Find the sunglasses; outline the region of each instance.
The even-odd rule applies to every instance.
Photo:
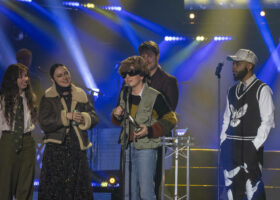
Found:
[[[122,78],[125,78],[127,76],[125,75],[134,76],[138,75],[142,72],[138,70],[131,70],[133,71],[126,72],[122,72],[121,74]]]

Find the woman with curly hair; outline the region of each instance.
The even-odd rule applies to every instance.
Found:
[[[93,194],[91,184],[91,176],[86,152],[92,145],[88,138],[87,130],[92,128],[97,124],[98,120],[93,107],[89,101],[85,92],[80,88],[71,83],[71,75],[67,67],[62,64],[54,64],[50,69],[50,76],[53,84],[50,88],[46,90],[41,100],[39,110],[39,121],[41,129],[44,131],[45,135],[43,140],[46,145],[43,157],[38,196],[38,200],[93,200]]]
[[[34,128],[34,124],[36,120],[36,107],[34,106],[35,96],[30,85],[27,67],[21,64],[13,64],[8,67],[3,77],[0,92],[0,178],[0,200],[12,200],[13,196],[18,200],[32,200],[33,196],[33,183],[35,167],[35,142],[31,135],[31,132]]]

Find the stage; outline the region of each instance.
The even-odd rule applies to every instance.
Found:
[[[120,156],[121,146],[117,143],[121,129],[113,125],[111,121],[112,110],[116,106],[121,88],[124,80],[118,73],[121,61],[132,55],[138,55],[138,47],[143,41],[154,40],[159,46],[159,63],[162,69],[178,79],[179,99],[176,111],[179,120],[175,129],[188,128],[188,132],[194,139],[194,144],[191,148],[190,161],[190,200],[202,200],[217,199],[217,166],[220,130],[229,87],[233,85],[232,62],[226,60],[227,55],[233,54],[240,48],[250,49],[255,52],[259,60],[254,70],[257,77],[269,85],[273,92],[273,99],[275,107],[275,126],[264,145],[264,160],[263,177],[268,200],[276,200],[280,194],[280,156],[279,115],[280,111],[279,82],[280,61],[279,57],[280,25],[280,0],[240,1],[210,0],[200,1],[178,0],[110,0],[106,1],[94,0],[63,1],[59,0],[0,0],[0,81],[8,65],[16,63],[16,52],[23,47],[32,51],[33,59],[29,74],[35,78],[34,90],[38,97],[38,103],[45,90],[51,86],[49,75],[50,66],[56,63],[63,63],[69,68],[74,84],[84,89],[93,104],[99,118],[99,124],[89,132],[89,138],[94,146],[87,152],[92,175],[95,199],[102,200],[117,200],[119,193],[119,187],[100,187],[102,182],[106,182],[109,177],[114,176],[120,179]],[[44,135],[37,123],[33,136],[36,141],[36,171],[35,180],[39,178],[44,147],[41,142]],[[169,167],[166,171],[165,190],[171,197],[174,189],[174,160],[170,159]],[[185,163],[179,160],[179,180],[178,195],[184,195],[186,184]],[[221,77],[219,81],[215,74],[216,68],[222,62]]]

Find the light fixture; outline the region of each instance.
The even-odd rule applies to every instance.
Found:
[[[203,36],[197,36],[196,39],[196,41],[204,41],[205,39],[205,37]]]
[[[108,186],[108,182],[106,181],[102,181],[100,185],[102,187],[107,187]]]
[[[31,3],[33,1],[31,0],[16,0],[22,2]]]
[[[72,7],[80,7],[81,4],[79,2],[75,1],[64,1],[63,0],[62,5]]]
[[[186,134],[188,130],[188,128],[183,128],[185,129],[176,129],[175,133],[175,137],[178,136],[178,137],[180,136],[183,137],[181,136],[186,136]]]
[[[196,15],[194,13],[190,13],[189,16],[189,17],[191,20],[195,19]]]
[[[86,3],[82,5],[83,7],[90,8],[95,8],[95,4],[91,3]]]
[[[104,6],[101,8],[105,10],[116,11],[121,11],[122,9],[122,7],[118,6]]]
[[[262,10],[260,13],[260,16],[265,17],[266,13],[266,12]]]
[[[212,39],[214,39],[214,41],[228,41],[234,39],[230,36],[216,36]]]
[[[118,182],[118,178],[115,176],[110,176],[107,181],[110,186],[116,186]]]
[[[187,39],[185,37],[177,36],[166,36],[165,35],[164,40],[169,42],[170,41],[183,41]]]

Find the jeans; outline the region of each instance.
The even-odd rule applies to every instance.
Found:
[[[125,174],[125,200],[156,200],[155,191],[154,189],[155,187],[154,179],[156,166],[157,156],[157,149],[143,149],[139,150],[135,149],[133,143],[130,143],[126,151]],[[131,198],[129,198],[130,196],[131,194]]]

